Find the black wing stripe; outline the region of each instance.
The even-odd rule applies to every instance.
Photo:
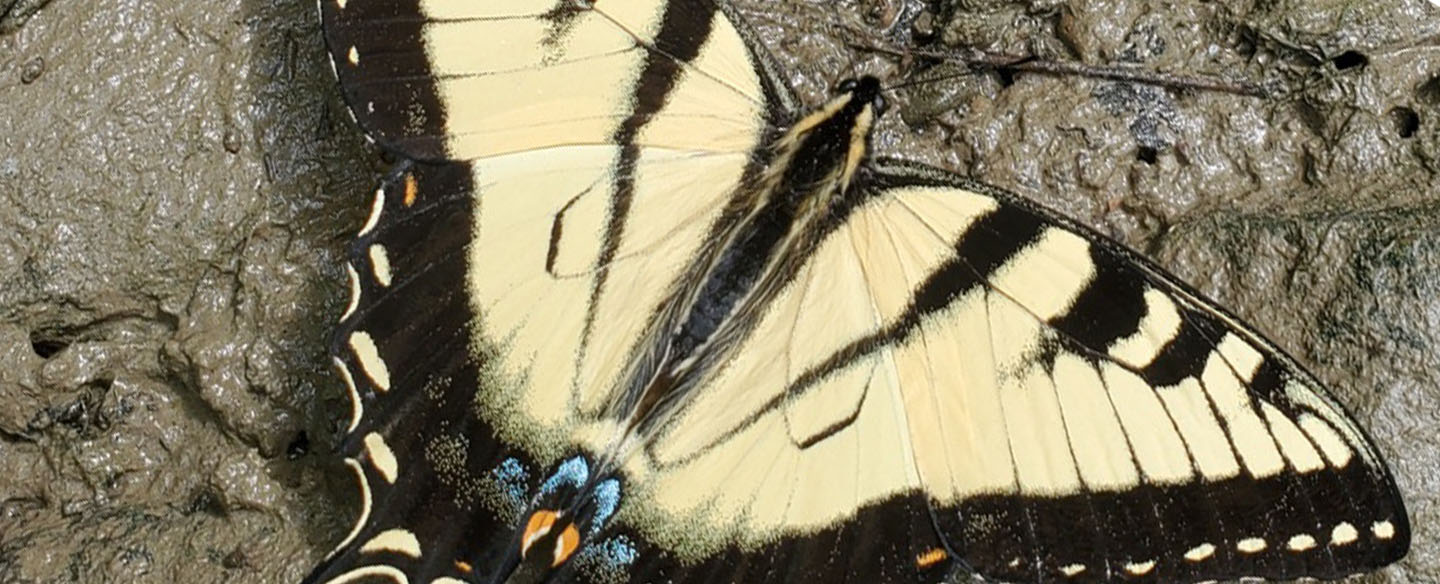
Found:
[[[589,343],[597,311],[609,277],[610,267],[624,237],[625,226],[636,191],[634,172],[642,150],[635,141],[643,127],[663,109],[671,92],[684,71],[684,64],[696,58],[710,34],[718,10],[707,3],[687,2],[672,2],[667,5],[660,29],[653,42],[654,50],[649,51],[632,94],[633,104],[629,115],[616,129],[613,140],[621,149],[605,234],[596,264],[598,268],[591,293],[581,343],[582,355]]]
[[[1144,295],[1146,288],[1145,279],[1137,277],[1132,269],[1122,265],[1122,258],[1098,246],[1091,246],[1090,257],[1096,269],[1095,275],[1066,312],[1049,323],[1052,327],[1086,347],[1108,347],[1117,340],[1127,337],[1137,331],[1146,311]]]
[[[956,254],[933,273],[913,293],[910,307],[891,325],[871,335],[852,342],[818,365],[798,376],[785,393],[799,392],[829,375],[846,367],[853,361],[885,346],[903,340],[916,330],[926,316],[947,309],[953,301],[986,282],[990,276],[1036,241],[1046,228],[1035,215],[1011,206],[1003,205],[984,216],[962,234],[955,244]]]

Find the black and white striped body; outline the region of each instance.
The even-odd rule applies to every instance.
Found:
[[[409,159],[384,183],[351,255],[352,299],[337,336],[336,357],[356,404],[345,452],[362,483],[364,509],[355,530],[310,582],[935,582],[972,576],[1011,582],[1193,582],[1250,576],[1335,578],[1394,562],[1408,548],[1409,526],[1391,477],[1365,433],[1292,360],[1240,322],[1123,247],[1014,195],[928,167],[869,157],[867,142],[878,84],[863,79],[812,112],[799,108],[750,34],[728,10],[707,0],[513,0],[509,2],[322,0],[327,39],[355,118],[377,142]]]

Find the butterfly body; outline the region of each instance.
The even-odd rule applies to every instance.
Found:
[[[327,37],[351,111],[373,139],[407,158],[386,180],[351,252],[352,301],[338,330],[334,354],[355,406],[344,452],[363,489],[357,528],[306,582],[611,582],[892,583],[971,578],[1013,582],[1190,582],[1239,577],[1338,577],[1390,563],[1408,548],[1408,523],[1391,478],[1368,436],[1293,361],[1251,329],[1126,248],[1011,193],[926,166],[870,156],[869,134],[884,107],[873,77],[842,84],[829,102],[800,108],[756,40],[728,7],[705,0],[514,1],[506,2],[323,0]]]

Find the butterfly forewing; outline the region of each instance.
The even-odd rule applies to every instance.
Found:
[[[1246,577],[1339,577],[1391,563],[1408,549],[1408,524],[1394,484],[1373,445],[1350,417],[1289,359],[1262,338],[1148,263],[1102,237],[1002,191],[899,163],[876,175],[877,198],[916,199],[916,213],[936,204],[974,209],[976,197],[996,201],[952,240],[955,253],[912,285],[911,307],[878,334],[855,345],[893,347],[903,380],[907,368],[931,380],[909,412],[917,462],[947,539],[975,569],[1007,581],[1145,580],[1167,582]],[[1107,327],[1074,313],[1099,305],[1098,293],[1145,300],[1129,327]],[[941,222],[944,212],[928,212],[926,222]],[[1003,452],[985,465],[987,447]],[[950,231],[940,225],[930,231],[938,237]],[[900,391],[908,392],[924,383],[908,383]]]

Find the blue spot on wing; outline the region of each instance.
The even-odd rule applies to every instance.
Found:
[[[638,553],[632,542],[624,534],[585,545],[576,559],[576,563],[597,582],[609,583],[628,582],[629,567],[638,559]]]
[[[607,479],[595,487],[593,494],[593,498],[596,504],[596,509],[590,529],[590,536],[595,537],[616,510],[620,501],[621,493],[619,481],[615,479]]]
[[[522,463],[514,458],[507,458],[494,468],[491,473],[509,503],[516,507],[522,506],[525,502],[525,496],[528,490],[529,474]]]
[[[565,461],[559,466],[555,472],[542,486],[540,490],[541,495],[551,494],[562,485],[568,485],[578,489],[589,479],[589,470],[588,465],[582,457],[576,457]]]

